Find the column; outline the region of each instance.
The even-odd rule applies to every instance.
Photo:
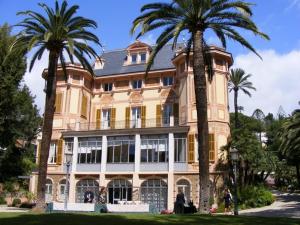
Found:
[[[140,201],[140,190],[139,192],[140,184],[139,175],[136,171],[133,175],[132,182],[132,201]]]
[[[73,140],[72,164],[71,163],[69,178],[69,197],[68,202],[73,203],[75,202],[75,197],[76,185],[75,176],[77,163],[78,153],[78,137],[74,137]]]
[[[77,163],[78,153],[78,137],[74,137],[73,139],[73,143],[72,162],[70,170],[70,174],[75,172],[76,170]]]
[[[169,133],[168,136],[168,149],[169,159],[168,157],[169,163],[169,172],[173,172],[174,170],[174,150],[175,152],[174,145],[174,135],[173,133]]]
[[[75,202],[76,196],[75,198],[76,191],[75,193],[76,189],[76,184],[75,175],[74,173],[70,173],[69,178],[69,185],[70,183],[69,190],[69,197],[68,202],[71,203],[75,203]]]
[[[135,172],[139,172],[140,170],[140,166],[141,150],[141,141],[140,134],[136,134],[135,137]]]
[[[102,136],[102,149],[101,153],[102,151],[101,160],[101,173],[105,173],[106,171],[107,155],[107,136]]]
[[[173,210],[174,208],[174,195],[173,197],[174,193],[174,174],[169,172],[168,175],[168,210]]]

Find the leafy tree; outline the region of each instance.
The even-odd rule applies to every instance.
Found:
[[[244,70],[239,68],[235,68],[237,69],[231,69],[230,76],[229,85],[229,89],[230,93],[232,90],[234,93],[234,100],[235,118],[234,122],[236,129],[238,126],[238,93],[240,90],[244,93],[250,97],[251,97],[250,89],[251,90],[256,90],[252,83],[247,79],[249,78],[253,75],[249,74],[246,74]]]
[[[287,120],[283,125],[283,130],[281,136],[281,142],[280,149],[281,147],[281,152],[290,164],[295,166],[296,167],[297,179],[298,184],[300,187],[300,110],[296,110],[291,117],[287,119]]]
[[[77,10],[79,6],[75,5],[68,8],[67,1],[63,1],[60,6],[56,0],[54,10],[45,4],[38,4],[44,11],[45,15],[29,10],[24,12],[20,12],[19,15],[23,15],[27,17],[19,24],[23,29],[11,48],[16,50],[23,49],[25,45],[28,51],[37,48],[32,58],[28,70],[32,69],[37,59],[40,60],[44,52],[49,52],[48,68],[46,78],[47,82],[46,89],[46,95],[44,119],[43,124],[42,133],[41,151],[39,163],[39,172],[37,192],[37,208],[43,211],[45,203],[45,187],[47,171],[47,163],[52,132],[54,112],[55,112],[56,84],[56,77],[59,59],[63,70],[66,77],[66,68],[65,59],[63,53],[67,54],[73,64],[74,62],[74,56],[81,63],[83,67],[93,74],[92,68],[87,58],[97,57],[97,52],[86,42],[93,42],[100,47],[99,39],[87,29],[98,27],[95,21],[76,15]]]
[[[260,143],[262,144],[262,132],[266,131],[265,130],[265,124],[264,122],[265,116],[262,110],[261,109],[257,109],[253,111],[252,117],[256,119],[258,123],[257,129],[257,133],[259,134]]]
[[[34,150],[31,141],[36,137],[41,120],[36,105],[34,105],[34,99],[26,85],[21,85],[22,78],[25,73],[26,68],[25,59],[25,52],[23,51],[12,53],[9,52],[9,46],[12,44],[16,37],[11,34],[11,28],[6,24],[0,27],[0,100],[0,149],[2,149],[0,163],[0,182],[4,182],[10,180],[14,180],[20,175],[26,175],[30,173],[34,165]],[[24,143],[21,147],[16,145],[17,141]]]
[[[142,30],[138,33],[137,38],[147,33],[156,29],[162,28],[163,30],[156,41],[156,46],[150,56],[147,67],[147,71],[150,69],[155,57],[162,47],[172,40],[173,44],[173,48],[176,48],[178,37],[185,32],[189,35],[186,48],[188,62],[191,50],[193,53],[193,67],[197,114],[198,138],[198,142],[199,168],[199,177],[200,181],[199,190],[200,195],[199,202],[199,206],[200,212],[207,212],[209,199],[209,177],[208,142],[207,102],[207,92],[205,66],[210,64],[210,60],[205,53],[205,44],[204,35],[207,30],[212,30],[220,40],[224,48],[228,39],[234,40],[257,54],[255,50],[251,45],[237,30],[244,29],[266,39],[269,39],[267,35],[259,31],[255,24],[251,19],[252,13],[251,4],[242,1],[220,0],[174,0],[169,3],[152,3],[144,5],[141,9],[141,15],[134,20],[131,31],[133,34],[140,25]]]

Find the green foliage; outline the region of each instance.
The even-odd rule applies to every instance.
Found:
[[[15,198],[14,200],[13,198],[12,206],[15,207],[20,205],[21,203],[21,199],[17,198]]]
[[[5,199],[4,196],[0,196],[0,205],[2,205],[7,204]]]
[[[269,205],[273,203],[275,199],[271,192],[263,186],[245,186],[238,194],[238,201],[241,209],[252,208],[261,207]]]

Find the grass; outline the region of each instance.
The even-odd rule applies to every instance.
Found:
[[[248,217],[240,216],[236,217],[230,216],[202,216],[194,214],[195,215],[163,215],[141,214],[68,214],[45,214],[23,213],[0,213],[0,224],[3,225],[87,225],[141,225],[194,225],[212,225],[210,224],[219,225],[255,225],[259,224],[268,225],[300,225],[300,220],[287,218],[274,218],[252,217]]]

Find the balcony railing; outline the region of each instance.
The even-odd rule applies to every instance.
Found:
[[[97,130],[102,130],[121,129],[142,128],[168,127],[171,127],[185,125],[186,121],[182,118],[175,118],[171,116],[172,117],[166,118],[156,119],[148,119],[142,120],[142,119],[122,121],[105,120],[100,122],[82,123],[79,122],[75,123],[68,124],[67,127],[68,130],[80,131]]]

